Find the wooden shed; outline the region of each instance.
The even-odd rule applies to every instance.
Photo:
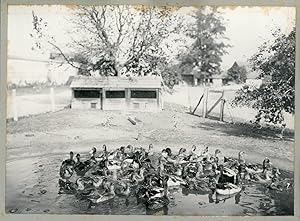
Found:
[[[161,85],[162,81],[161,77],[137,77],[133,78],[123,77],[105,77],[101,76],[97,77],[80,76],[76,76],[72,81],[70,86],[72,90],[72,95],[71,108],[76,109],[88,109],[113,110],[145,111],[162,111]]]

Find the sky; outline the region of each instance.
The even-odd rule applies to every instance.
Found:
[[[229,38],[229,43],[233,46],[227,50],[228,54],[224,55],[222,59],[223,61],[221,65],[222,70],[227,70],[236,61],[244,62],[256,52],[258,47],[265,41],[274,39],[270,32],[276,28],[280,28],[284,33],[289,33],[295,25],[296,10],[292,7],[223,7],[218,9],[222,14],[225,23],[226,29],[225,35]],[[48,27],[51,32],[56,38],[59,45],[62,45],[69,40],[65,30],[68,29],[69,22],[66,20],[71,18],[72,8],[64,6],[9,6],[8,13],[8,55],[22,57],[37,57],[48,58],[50,54],[44,53],[42,55],[36,51],[32,51],[33,41],[29,35],[32,29],[32,9],[38,15],[44,18],[48,23]],[[189,13],[194,8],[190,7],[181,8],[181,14]]]

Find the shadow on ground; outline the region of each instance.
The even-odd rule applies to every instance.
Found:
[[[208,121],[204,121],[195,125],[191,126],[194,128],[200,128],[205,130],[209,130],[218,131],[232,136],[247,137],[263,139],[269,140],[273,140],[294,141],[294,131],[287,129],[285,130],[284,135],[282,140],[280,137],[281,129],[278,127],[270,127],[264,126],[260,128],[257,127],[250,123],[243,123],[239,122],[237,123],[223,122],[219,121],[219,117],[210,116]],[[196,117],[202,117],[197,115],[192,115]]]

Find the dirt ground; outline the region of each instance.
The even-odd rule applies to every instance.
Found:
[[[27,200],[36,205],[35,213],[43,212],[47,213],[49,205],[54,201],[58,203],[52,210],[64,213],[63,209],[54,208],[64,203],[55,198],[57,194],[49,196],[53,197],[43,201],[43,197],[47,196],[47,191],[57,193],[57,185],[59,165],[62,160],[67,158],[70,150],[76,153],[87,154],[93,146],[100,148],[105,143],[110,150],[129,144],[146,147],[152,142],[156,152],[169,146],[175,153],[182,147],[189,149],[194,143],[200,152],[207,145],[212,153],[217,148],[221,150],[222,155],[235,157],[241,149],[246,153],[245,157],[247,161],[261,163],[265,157],[269,157],[275,166],[288,171],[293,171],[294,134],[292,132],[286,133],[284,141],[278,138],[279,130],[262,129],[258,130],[246,124],[235,124],[197,117],[189,114],[184,106],[167,104],[164,111],[156,113],[124,112],[115,111],[81,110],[66,109],[52,113],[48,113],[22,118],[18,122],[8,121],[7,126],[7,152],[6,201],[8,209],[18,208],[21,213],[30,213],[34,207],[26,208]],[[134,125],[128,121],[128,116],[136,120],[138,124]],[[22,198],[25,193],[26,197]]]
[[[17,122],[10,121],[7,125],[7,161],[22,157],[30,157],[48,154],[63,153],[67,155],[70,150],[77,151],[89,151],[93,146],[100,147],[105,143],[110,150],[123,145],[131,144],[145,147],[152,143],[157,151],[170,146],[175,152],[181,147],[189,148],[194,144],[199,147],[199,151],[207,145],[212,150],[219,148],[226,155],[236,156],[238,151],[242,150],[246,152],[246,157],[250,160],[261,162],[264,157],[269,157],[273,160],[275,165],[285,169],[292,170],[294,145],[293,138],[293,133],[286,133],[285,140],[280,140],[278,135],[280,131],[265,129],[256,129],[246,124],[234,124],[207,119],[188,114],[186,108],[182,106],[173,104],[171,111],[166,105],[166,110],[156,113],[126,112],[110,111],[88,110],[79,110],[67,109],[53,113],[42,114],[21,119]],[[128,121],[128,117],[137,118],[139,122],[134,126]]]
[[[16,95],[16,111],[18,116],[20,117],[33,115],[50,112],[52,108],[51,106],[50,87],[40,87],[32,88],[28,87],[26,88],[17,88]],[[171,104],[176,104],[184,106],[193,110],[196,106],[200,98],[204,91],[204,87],[191,87],[179,85],[173,89],[172,94],[166,91],[162,92],[162,98],[167,109],[173,109]],[[226,101],[224,111],[224,120],[231,122],[248,122],[255,119],[256,112],[258,111],[248,107],[232,107],[230,103],[235,96],[235,92],[243,85],[230,85],[217,88],[209,88],[215,90],[224,90],[224,98]],[[71,89],[67,86],[54,86],[55,102],[55,111],[61,110],[65,107],[70,105],[71,97]],[[7,103],[7,118],[13,118],[14,114],[13,107],[13,98],[11,94],[11,90],[8,90]],[[294,116],[284,112],[286,127],[290,129],[294,129]],[[210,107],[220,98],[220,93],[216,93],[210,92],[208,96],[208,107]],[[219,116],[220,104],[218,104],[212,111],[213,115]],[[195,113],[202,116],[203,102],[199,106]]]

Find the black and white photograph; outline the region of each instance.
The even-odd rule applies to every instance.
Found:
[[[6,145],[5,170],[5,214],[124,215],[203,216],[294,216],[295,122],[296,12],[296,7],[267,6],[186,6],[122,5],[113,4],[109,5],[8,5],[7,18]]]

